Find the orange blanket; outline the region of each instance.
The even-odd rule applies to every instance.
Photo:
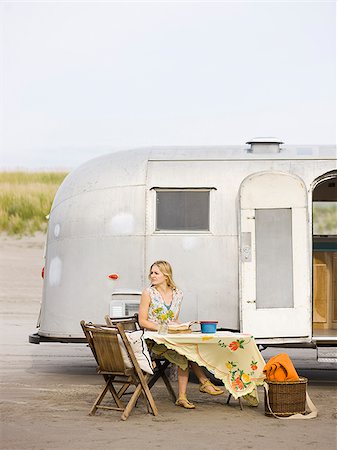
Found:
[[[299,380],[299,377],[288,354],[283,353],[275,356],[271,358],[265,366],[263,371],[266,375],[266,379],[270,381],[295,381]]]

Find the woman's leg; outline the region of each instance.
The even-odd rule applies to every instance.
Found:
[[[190,364],[192,369],[199,380],[201,386],[203,387],[203,386],[207,381],[207,388],[202,390],[202,392],[206,392],[212,395],[219,395],[223,393],[224,391],[218,387],[213,385],[206,376],[203,370],[198,364],[191,362]]]
[[[183,407],[187,409],[194,409],[195,405],[192,403],[188,401],[186,394],[188,381],[189,373],[189,369],[187,366],[187,370],[182,370],[179,366],[178,369],[178,388],[179,392],[177,402],[176,400],[176,405],[179,406]]]
[[[208,379],[205,374],[201,367],[197,364],[192,362],[190,364],[192,369],[199,380],[199,381],[201,384],[205,383]]]
[[[178,369],[178,392],[179,390],[178,396],[179,398],[184,396],[185,397],[186,397],[187,387],[189,375],[189,368],[185,369],[187,370],[182,370],[179,366]]]

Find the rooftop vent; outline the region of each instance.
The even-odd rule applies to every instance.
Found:
[[[272,137],[262,137],[258,138],[254,138],[245,143],[250,144],[250,147],[247,152],[260,154],[267,153],[278,153],[281,151],[280,144],[284,144],[283,143],[280,139]]]

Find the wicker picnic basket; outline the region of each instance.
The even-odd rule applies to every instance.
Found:
[[[298,381],[273,381],[265,380],[269,388],[269,405],[272,412],[269,411],[266,389],[265,392],[265,415],[270,416],[275,415],[287,417],[297,413],[302,414],[306,412],[306,392],[308,379],[304,377],[300,377]]]

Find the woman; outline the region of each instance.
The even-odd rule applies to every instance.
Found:
[[[168,317],[173,317],[170,321],[177,322],[178,320],[183,294],[176,286],[173,280],[171,265],[166,261],[155,261],[150,268],[149,278],[151,282],[151,286],[144,290],[141,297],[139,312],[139,322],[142,327],[152,331],[159,331],[160,315],[164,313]],[[200,367],[195,363],[189,361],[183,356],[172,350],[167,350],[165,346],[161,344],[155,344],[152,349],[155,354],[161,355],[178,366],[178,386],[179,394],[175,405],[190,409],[195,408],[195,405],[188,400],[186,395],[189,373],[189,365],[192,369],[200,382],[199,390],[210,395],[221,395],[224,391],[210,382]]]

